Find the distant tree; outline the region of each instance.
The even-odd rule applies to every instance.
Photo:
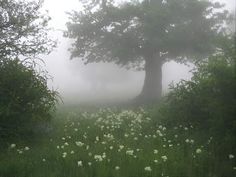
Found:
[[[29,57],[34,57],[40,54],[48,54],[55,45],[55,42],[48,37],[48,27],[47,27],[50,17],[45,14],[42,14],[40,11],[43,1],[42,0],[34,1],[12,0],[1,0],[0,3],[0,58],[15,58],[20,56]]]
[[[82,11],[78,12],[74,11],[70,13],[70,20],[67,24],[68,31],[64,35],[75,40],[70,50],[72,58],[79,57],[86,63],[103,61],[106,62],[114,62],[121,66],[145,69],[146,74],[142,91],[138,99],[145,101],[156,101],[160,99],[162,91],[162,65],[169,60],[174,60],[181,63],[194,59],[202,59],[206,57],[217,49],[217,41],[225,37],[225,24],[229,15],[228,11],[222,11],[223,5],[206,0],[154,0],[128,1],[123,3],[107,0],[96,0],[86,1],[80,0],[84,6]]]

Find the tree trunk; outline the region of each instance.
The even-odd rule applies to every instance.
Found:
[[[160,100],[162,93],[162,60],[154,55],[150,56],[145,58],[145,78],[143,87],[142,91],[137,99],[138,99],[139,102],[146,103],[151,103],[160,101]]]

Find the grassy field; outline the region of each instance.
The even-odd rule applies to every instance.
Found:
[[[203,134],[201,135],[191,124],[187,125],[177,125],[173,127],[167,127],[158,121],[158,116],[152,114],[148,111],[140,108],[134,110],[102,109],[84,112],[75,108],[68,110],[62,110],[58,112],[46,136],[36,139],[30,143],[22,142],[10,142],[7,148],[0,153],[0,177],[202,177],[206,176],[213,177],[219,176],[232,177],[236,174],[235,159],[234,154],[229,154],[222,159],[214,155],[213,148],[216,144],[212,143],[213,137]]]

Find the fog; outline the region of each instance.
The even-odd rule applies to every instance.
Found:
[[[142,88],[144,80],[144,71],[127,70],[111,63],[92,63],[85,66],[80,59],[76,58],[70,61],[70,53],[67,51],[71,44],[70,40],[63,37],[62,31],[66,29],[65,23],[68,21],[67,16],[65,12],[73,9],[78,11],[80,8],[79,4],[77,0],[63,0],[59,1],[53,0],[45,0],[43,8],[48,10],[49,14],[52,18],[50,25],[54,30],[51,35],[58,40],[58,46],[50,55],[42,57],[45,63],[45,68],[53,78],[53,80],[49,82],[49,87],[57,90],[60,94],[65,103],[74,103],[102,101],[110,101],[114,100],[119,101],[126,101],[138,95]],[[178,64],[174,62],[168,62],[162,67],[163,77],[163,94],[167,94],[169,85],[172,82],[176,83],[183,79],[187,80],[191,78],[190,70],[194,67],[190,64],[188,65]],[[221,0],[220,2],[227,3],[226,8],[232,11],[234,10],[235,4],[234,0]]]

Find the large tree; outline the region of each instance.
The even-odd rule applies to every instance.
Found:
[[[22,56],[25,57],[31,57],[33,58],[40,54],[49,53],[54,46],[55,46],[55,42],[49,38],[48,31],[48,27],[47,27],[50,17],[46,14],[42,14],[41,8],[43,1],[41,0],[33,1],[26,0],[28,1],[20,0],[1,0],[0,3],[0,59],[7,58],[14,58]]]
[[[67,29],[66,36],[75,40],[71,48],[71,58],[78,57],[87,63],[103,61],[108,62],[114,62],[119,65],[127,67],[143,68],[146,74],[142,91],[138,98],[145,101],[160,100],[162,89],[162,65],[169,60],[174,60],[177,62],[185,62],[192,59],[202,59],[213,52],[217,49],[217,41],[221,38],[225,36],[225,23],[228,16],[228,12],[221,9],[223,5],[206,0],[155,0],[129,1],[121,3],[107,0],[97,0],[85,1],[81,0],[84,7],[80,12],[74,11],[70,13],[70,20],[67,24]]]

